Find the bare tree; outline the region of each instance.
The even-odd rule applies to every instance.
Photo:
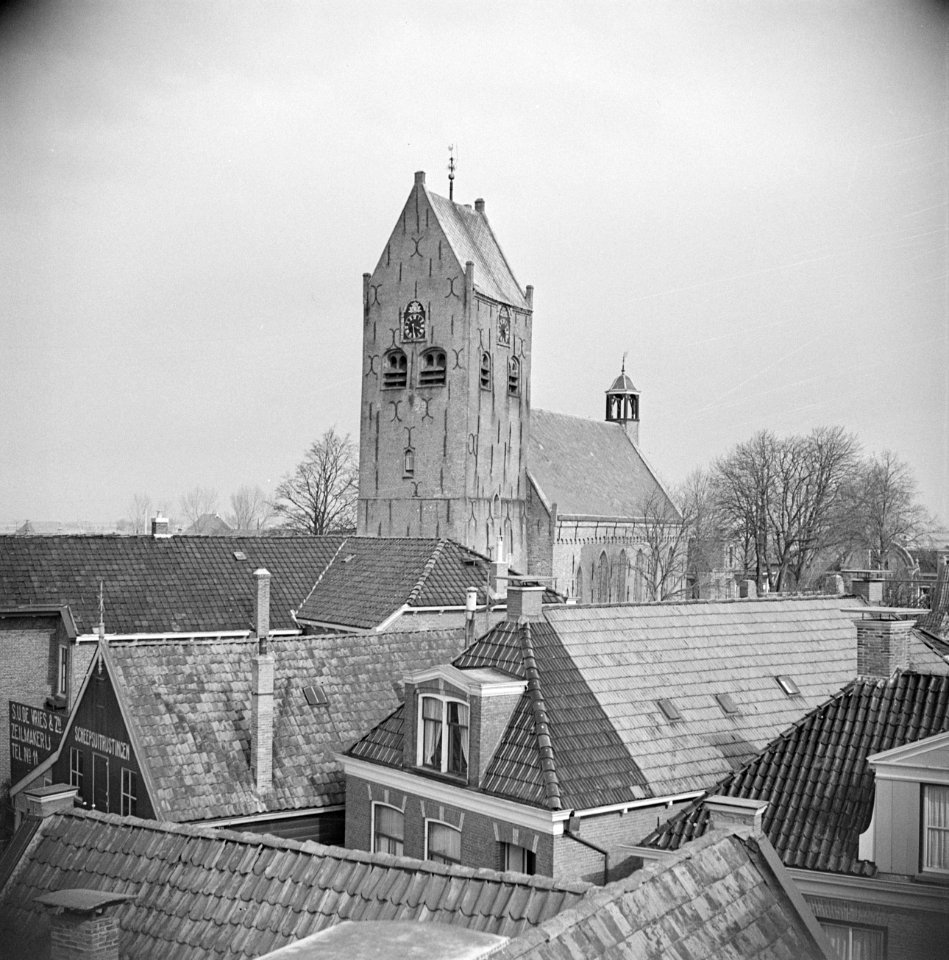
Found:
[[[639,553],[633,566],[635,575],[643,585],[646,600],[666,600],[685,596],[687,592],[686,574],[690,536],[694,517],[684,515],[661,489],[656,488],[644,501],[641,531],[647,549]]]
[[[807,435],[778,438],[767,430],[759,433],[716,462],[712,481],[718,508],[733,536],[747,545],[754,559],[757,584],[779,591],[800,587],[808,580],[819,557],[842,536],[837,522],[847,487],[857,465],[858,441],[840,427],[819,427]]]
[[[317,535],[354,526],[358,484],[357,450],[349,435],[341,436],[332,427],[310,445],[303,459],[290,474],[283,479],[275,491],[274,510],[284,528],[295,532]]]
[[[881,453],[872,455],[861,462],[855,478],[847,492],[846,511],[853,539],[853,548],[867,550],[869,563],[874,566],[885,567],[888,555],[894,547],[908,547],[913,545],[929,519],[925,510],[917,499],[915,478],[910,467],[892,451],[886,450]]]
[[[144,493],[135,493],[128,506],[129,517],[132,533],[141,534],[149,532],[149,525],[153,510],[151,497]]]
[[[218,493],[215,489],[208,487],[196,486],[180,497],[180,506],[181,512],[190,523],[197,521],[201,516],[214,513],[218,503]]]
[[[245,485],[240,487],[230,498],[231,513],[226,520],[239,532],[259,535],[261,531],[273,517],[274,513],[273,507],[261,487]]]

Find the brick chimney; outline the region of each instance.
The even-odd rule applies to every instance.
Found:
[[[949,563],[946,562],[946,558],[942,558],[939,563],[937,581],[932,594],[930,610],[921,617],[918,624],[920,628],[944,639],[949,639]]]
[[[88,889],[67,889],[45,894],[34,900],[50,909],[51,915],[49,960],[119,960],[120,927],[112,909],[117,905],[135,899],[131,896]]]
[[[534,621],[541,619],[544,587],[536,582],[525,581],[517,583],[510,583],[507,594],[507,619],[516,622],[522,618]]]
[[[151,518],[151,534],[154,539],[166,539],[171,538],[172,534],[170,528],[170,523],[167,517],[157,515]]]
[[[720,795],[705,798],[704,804],[709,814],[710,829],[718,829],[748,831],[754,834],[761,834],[763,830],[763,814],[770,801]]]
[[[261,568],[253,572],[257,585],[255,600],[255,631],[257,639],[257,652],[252,663],[252,696],[250,729],[251,741],[251,767],[257,792],[272,790],[273,762],[274,691],[275,657],[269,649],[269,637],[270,573],[265,569]]]
[[[863,677],[889,678],[895,670],[906,669],[909,665],[909,639],[915,624],[915,620],[883,619],[880,615],[856,620],[857,640],[857,675]]]
[[[65,810],[73,809],[78,792],[77,788],[60,783],[46,786],[42,786],[24,789],[22,796],[25,806],[21,809],[25,815],[37,818],[44,818]]]

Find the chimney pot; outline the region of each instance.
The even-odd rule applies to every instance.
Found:
[[[475,200],[474,204],[475,212],[483,214],[485,207],[485,202],[483,198],[479,198]]]
[[[709,813],[711,829],[748,831],[754,834],[761,834],[763,830],[763,815],[769,801],[719,795],[707,797],[704,804]]]
[[[507,591],[507,619],[516,622],[523,618],[534,621],[542,619],[542,607],[544,592],[544,587],[538,584],[526,582],[517,584],[509,583]]]
[[[425,171],[417,171],[414,176],[415,184],[425,184]]]
[[[171,537],[170,524],[168,518],[157,515],[151,518],[151,533],[154,539],[165,539]]]

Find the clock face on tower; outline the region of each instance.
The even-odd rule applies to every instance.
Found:
[[[498,344],[502,346],[510,346],[511,340],[511,322],[509,314],[505,307],[500,313],[498,320]]]
[[[425,326],[425,312],[421,303],[414,299],[406,307],[402,316],[402,324],[401,337],[403,342],[424,340],[426,335]]]

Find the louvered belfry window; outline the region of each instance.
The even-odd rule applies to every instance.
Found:
[[[383,362],[383,388],[387,389],[404,388],[407,384],[407,356],[401,349],[392,349],[385,354]]]
[[[440,349],[431,349],[421,355],[418,382],[420,386],[443,386],[446,381],[447,365],[445,352]]]
[[[520,393],[520,360],[516,357],[511,357],[508,364],[508,393],[513,396],[518,396]]]
[[[481,353],[480,374],[480,385],[482,390],[490,391],[492,386],[491,365],[491,356],[487,351]]]

